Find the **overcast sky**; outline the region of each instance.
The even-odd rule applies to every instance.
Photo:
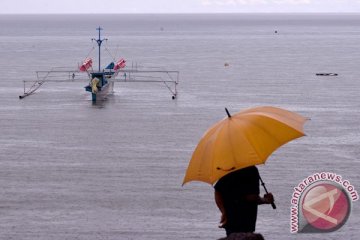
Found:
[[[353,12],[360,13],[360,0],[108,0],[102,1],[96,0],[0,0],[0,13],[217,13],[240,12]]]

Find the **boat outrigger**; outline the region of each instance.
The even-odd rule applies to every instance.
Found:
[[[114,82],[144,82],[163,83],[172,94],[172,99],[176,99],[177,95],[177,85],[179,82],[179,71],[171,70],[165,70],[160,68],[139,66],[133,62],[129,68],[126,64],[126,60],[122,58],[116,62],[114,61],[109,64],[103,69],[101,69],[101,44],[108,39],[101,39],[101,32],[102,28],[98,26],[98,39],[91,39],[98,44],[98,70],[93,70],[92,65],[93,62],[91,58],[86,58],[78,68],[74,70],[63,68],[53,68],[47,71],[36,71],[37,79],[34,81],[24,80],[24,93],[18,97],[22,99],[33,94],[46,82],[60,82],[89,81],[89,84],[85,86],[85,90],[91,93],[91,98],[93,102],[104,99],[109,93],[113,92]],[[87,75],[86,79],[79,77],[84,73],[88,74]],[[30,84],[31,83],[30,87],[25,86]]]

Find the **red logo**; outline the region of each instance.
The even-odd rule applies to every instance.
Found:
[[[347,194],[344,189],[336,184],[332,184],[331,182],[321,182],[311,185],[303,197],[301,202],[302,206],[303,219],[307,221],[307,226],[304,230],[307,232],[329,232],[334,231],[340,228],[346,221],[350,213],[351,205],[350,200]]]

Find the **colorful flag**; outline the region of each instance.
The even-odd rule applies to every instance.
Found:
[[[79,68],[79,70],[83,72],[86,71],[91,67],[92,67],[92,59],[90,58],[86,58],[83,63]]]
[[[126,66],[126,61],[122,58],[118,61],[117,62],[114,67],[114,69],[115,71],[123,68]]]

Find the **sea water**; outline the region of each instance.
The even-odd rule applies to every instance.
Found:
[[[182,181],[191,155],[203,133],[213,124],[226,116],[225,107],[232,113],[254,106],[278,106],[298,113],[312,119],[305,124],[306,136],[291,142],[275,152],[259,170],[269,190],[274,194],[278,208],[274,210],[268,205],[259,207],[257,230],[267,239],[285,240],[292,239],[356,239],[360,232],[359,202],[354,202],[350,217],[344,226],[335,232],[325,234],[290,234],[290,200],[295,187],[303,179],[316,172],[334,172],[348,179],[359,191],[360,97],[360,52],[357,48],[360,44],[360,15],[316,14],[212,14],[187,15],[0,15],[0,73],[0,239],[53,239],[218,239],[226,234],[217,227],[220,215],[213,198],[213,188],[206,183],[192,182],[182,186]],[[90,40],[98,36],[95,29],[99,26],[103,27],[102,37],[109,39],[102,44],[102,65],[122,57],[126,59],[129,67],[133,63],[181,71],[177,100],[171,100],[171,94],[163,84],[137,83],[115,83],[115,92],[102,102],[92,104],[90,95],[83,90],[86,83],[46,83],[33,95],[22,100],[17,97],[23,93],[23,80],[36,79],[35,71],[61,66],[74,70],[86,56],[94,56],[94,66],[97,66],[97,45]],[[338,73],[335,77],[316,77],[317,72]]]

